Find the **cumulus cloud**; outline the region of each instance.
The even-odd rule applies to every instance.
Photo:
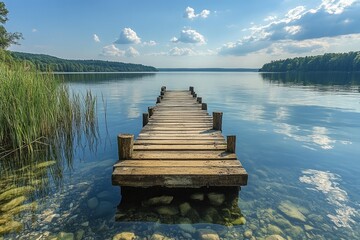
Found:
[[[134,48],[132,47],[130,47],[126,50],[125,55],[127,57],[135,57],[140,55],[138,51]]]
[[[314,39],[299,41],[286,40],[282,40],[272,44],[267,50],[266,52],[269,54],[277,55],[281,55],[286,53],[295,54],[299,54],[313,52],[323,52],[327,49],[328,49],[330,45],[328,41],[330,40],[328,39],[323,38],[325,39]]]
[[[36,28],[33,28],[32,31],[34,33],[38,31]]]
[[[97,34],[93,34],[93,40],[98,43],[99,41],[100,43],[100,39]]]
[[[136,32],[130,28],[124,28],[121,32],[119,37],[118,40],[115,41],[116,44],[137,44],[141,43],[141,39],[138,37]]]
[[[199,14],[196,14],[194,9],[190,7],[187,7],[185,10],[184,15],[183,13],[184,18],[190,19],[192,20],[196,18],[206,18],[210,15],[210,11],[206,9],[202,10]]]
[[[196,54],[192,49],[188,48],[180,48],[176,47],[169,50],[168,55],[173,56],[189,56],[189,55],[191,56]]]
[[[108,45],[104,47],[103,46],[102,55],[106,56],[119,57],[120,57],[125,55],[125,51],[119,49],[113,44],[109,45]]]
[[[254,25],[247,29],[251,34],[237,41],[225,45],[220,49],[219,54],[228,55],[243,55],[269,47],[276,42],[285,40],[296,41],[302,41],[310,39],[315,39],[360,33],[360,4],[355,4],[357,0],[322,0],[322,2],[317,8],[308,10],[303,6],[298,6],[290,10],[281,18],[267,18],[268,23],[264,25]]]
[[[185,29],[180,32],[180,37],[176,38],[177,37],[173,37],[171,40],[171,42],[178,43],[178,42],[189,43],[196,43],[202,45],[202,44],[206,44],[206,41],[203,35],[202,35],[195,30],[189,29]]]
[[[151,40],[147,42],[143,42],[143,45],[146,46],[154,46],[158,44],[155,42],[156,41]]]

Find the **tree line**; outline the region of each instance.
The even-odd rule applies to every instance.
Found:
[[[343,53],[328,53],[323,55],[315,56],[298,57],[290,59],[290,58],[283,60],[271,61],[270,63],[264,64],[262,68],[258,70],[261,72],[280,72],[303,71],[345,71],[347,72],[360,71],[360,50],[355,52]]]
[[[11,52],[11,54],[14,58],[19,60],[31,62],[38,70],[43,71],[66,72],[153,72],[158,70],[153,67],[140,64],[134,64],[128,63],[107,61],[95,60],[68,60],[42,54],[34,54],[18,52]]]

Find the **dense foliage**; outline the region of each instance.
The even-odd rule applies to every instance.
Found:
[[[291,59],[273,61],[270,63],[264,64],[262,68],[258,71],[265,72],[278,72],[301,71],[345,71],[349,72],[356,71],[360,71],[360,53],[358,50],[357,52],[341,53],[328,53],[323,55],[315,56],[299,57]]]
[[[4,26],[8,19],[7,17],[8,11],[5,6],[4,2],[0,2],[0,47],[1,49],[5,49],[11,45],[12,44],[18,44],[18,39],[19,41],[22,37],[22,34],[20,33],[11,33],[6,30]]]
[[[17,59],[29,61],[35,65],[38,70],[43,71],[66,72],[150,72],[157,71],[157,69],[153,67],[149,66],[145,66],[140,64],[133,64],[127,63],[106,61],[96,60],[68,60],[42,54],[35,54],[16,52],[12,52],[12,56]]]

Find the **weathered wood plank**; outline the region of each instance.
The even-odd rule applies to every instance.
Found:
[[[120,161],[114,165],[114,168],[119,167],[147,167],[151,168],[158,167],[204,167],[202,168],[211,167],[242,167],[242,166],[238,160],[222,160],[213,159],[209,160],[197,160],[193,161],[189,160],[151,160],[147,161],[139,160],[128,160]]]
[[[230,186],[237,186],[246,185],[248,176],[237,157],[235,153],[226,152],[230,148],[221,133],[221,127],[214,131],[213,117],[208,114],[207,109],[202,106],[202,98],[190,91],[169,91],[162,87],[161,97],[158,97],[156,106],[151,108],[151,113],[133,146],[132,159],[125,159],[115,164],[112,178],[113,184],[122,186],[143,187],[161,186],[172,187]]]
[[[224,139],[210,139],[212,140],[206,139],[189,139],[177,140],[171,139],[173,140],[167,139],[163,140],[159,139],[150,139],[152,140],[146,139],[140,139],[138,138],[135,143],[135,145],[190,145],[188,144],[195,145],[208,145],[219,144],[223,144],[225,145],[226,143]]]
[[[228,145],[224,144],[214,144],[210,145],[134,145],[133,147],[134,151],[137,150],[147,151],[145,150],[153,151],[190,151],[197,151],[210,150],[208,151],[215,150],[226,150]]]
[[[138,150],[133,152],[133,154],[132,159],[136,160],[145,159],[157,159],[170,160],[189,159],[196,160],[219,159],[233,159],[231,160],[237,159],[236,154],[230,153],[228,153],[224,151],[181,151],[177,152],[171,151],[140,151]]]

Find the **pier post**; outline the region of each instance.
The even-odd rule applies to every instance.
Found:
[[[202,97],[197,97],[197,102],[201,104],[202,102]]]
[[[196,98],[197,98],[197,95],[194,91],[193,97]]]
[[[195,87],[191,86],[190,85],[189,90],[193,96],[194,93],[194,88]]]
[[[154,107],[148,107],[149,118],[151,118],[152,114],[153,116],[154,111]]]
[[[134,139],[134,135],[132,134],[119,134],[118,137],[118,150],[119,160],[131,159],[132,158]]]
[[[221,112],[213,112],[213,129],[216,130],[222,131],[222,117],[223,113]]]
[[[162,86],[161,88],[162,89],[160,90],[165,92],[166,90],[166,86]]]
[[[146,124],[147,126],[147,124],[149,120],[149,113],[143,113],[143,128]]]
[[[202,110],[207,110],[207,103],[202,103]]]
[[[160,93],[161,96],[164,96],[165,92],[165,91],[162,90]]]
[[[234,135],[231,135],[227,136],[227,152],[231,153],[235,153],[236,145],[236,136]]]
[[[156,103],[161,103],[161,97],[159,97],[161,96],[157,97],[157,99]]]

